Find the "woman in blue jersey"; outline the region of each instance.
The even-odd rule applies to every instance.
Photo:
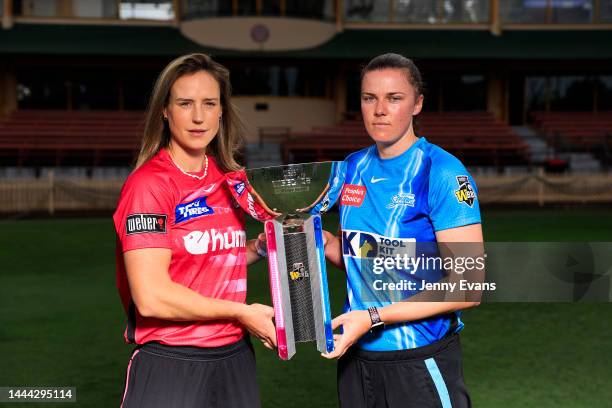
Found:
[[[476,306],[479,302],[456,298],[451,301],[403,301],[420,292],[420,285],[443,280],[440,268],[412,265],[412,269],[382,261],[386,259],[415,259],[440,243],[483,243],[475,182],[458,159],[414,132],[413,117],[419,114],[423,105],[421,74],[412,61],[398,54],[385,54],[372,59],[361,73],[361,107],[365,127],[375,145],[349,155],[339,171],[344,182],[340,199],[341,237],[326,233],[326,255],[331,262],[345,269],[347,274],[347,300],[344,313],[332,321],[334,329],[342,327],[342,334],[335,335],[335,351],[323,357],[338,358],[338,391],[341,406],[360,407],[470,407],[470,400],[463,379],[460,347],[458,333],[463,327],[460,317],[460,310]]]

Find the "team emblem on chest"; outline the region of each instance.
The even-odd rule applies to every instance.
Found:
[[[404,206],[415,207],[415,195],[411,193],[398,193],[392,197],[391,202],[385,207],[388,209],[394,209],[397,207]]]

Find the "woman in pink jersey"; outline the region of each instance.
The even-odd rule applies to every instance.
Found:
[[[246,304],[246,266],[258,259],[262,252],[259,241],[246,239],[243,210],[236,204],[252,201],[250,186],[233,156],[241,140],[239,122],[230,102],[231,89],[228,70],[202,53],[178,57],[166,67],[156,82],[147,112],[144,136],[136,167],[125,183],[113,218],[118,237],[117,256],[117,284],[128,319],[125,337],[127,342],[137,344],[128,366],[126,384],[122,402],[123,407],[255,407],[260,405],[255,372],[254,355],[247,332],[260,339],[267,348],[274,348],[276,342],[272,308],[261,304]]]

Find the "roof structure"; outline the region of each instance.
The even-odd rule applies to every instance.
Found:
[[[612,30],[523,30],[507,31],[498,37],[485,30],[346,29],[327,42],[313,49],[278,52],[247,52],[203,47],[182,35],[178,28],[171,26],[96,25],[21,24],[17,23],[9,30],[0,30],[0,54],[27,55],[97,55],[122,56],[174,56],[190,52],[205,52],[218,57],[267,57],[331,59],[362,59],[387,52],[396,52],[416,58],[465,59],[517,59],[546,60],[594,59],[601,60],[612,59]]]

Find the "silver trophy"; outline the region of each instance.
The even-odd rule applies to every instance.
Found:
[[[331,352],[334,348],[322,230],[321,213],[331,207],[337,198],[342,183],[337,175],[339,162],[321,162],[252,169],[247,170],[248,179],[258,198],[276,218],[264,222],[268,249],[268,265],[272,297],[274,309],[279,358],[289,360],[296,352],[295,343],[315,341],[320,352]]]

